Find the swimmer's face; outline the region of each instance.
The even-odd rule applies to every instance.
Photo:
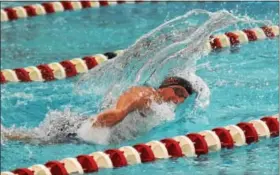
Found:
[[[181,86],[173,85],[175,86],[171,86],[164,88],[162,88],[158,90],[164,101],[168,102],[172,102],[176,104],[183,103],[186,98],[188,98],[189,95],[185,88]]]

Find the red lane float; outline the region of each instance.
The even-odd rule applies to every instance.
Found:
[[[254,31],[247,29],[242,31],[247,35],[249,41],[256,41],[258,39],[256,33]]]
[[[96,8],[102,6],[106,6],[118,4],[128,3],[132,3],[134,2],[133,0],[125,1],[110,1],[99,0],[95,1],[67,1],[51,2],[47,2],[40,4],[26,5],[28,6],[11,7],[3,9],[1,9],[1,22],[17,20],[17,19],[31,17],[43,15],[56,13],[65,11],[69,11],[80,10],[86,8]],[[137,3],[144,2],[146,1],[137,1]]]
[[[109,149],[111,150],[106,150],[105,153],[108,154],[111,160],[114,167],[122,167],[127,165],[127,162],[125,157],[122,151],[115,149]]]
[[[239,126],[243,131],[245,135],[246,139],[246,143],[249,144],[253,142],[257,142],[258,140],[258,135],[256,130],[253,125],[254,124],[249,123],[241,122],[243,123],[238,123],[237,126]]]
[[[47,65],[38,65],[37,67],[42,75],[43,80],[47,81],[51,81],[55,79],[53,72],[53,70]]]
[[[56,161],[50,161],[45,164],[45,165],[48,169],[49,167],[50,172],[55,175],[68,175],[67,171],[63,163]]]
[[[180,146],[179,142],[176,141],[176,140],[169,138],[161,140],[162,143],[164,143],[169,155],[172,157],[180,157],[184,156],[184,155]]]
[[[68,77],[72,77],[77,75],[78,74],[74,64],[67,60],[68,61],[63,61],[59,63],[63,66],[66,73],[67,78]]]
[[[212,36],[210,36],[210,40],[211,48],[214,49],[221,49],[223,47],[221,42],[219,38]]]
[[[88,155],[80,155],[76,157],[78,161],[81,165],[85,173],[88,173],[98,171],[98,167],[93,157]]]
[[[186,136],[194,143],[195,151],[197,155],[207,154],[208,152],[208,148],[207,143],[203,136],[199,134],[193,133],[189,134]]]
[[[21,68],[16,68],[18,69],[14,69],[15,72],[17,76],[20,81],[25,82],[31,81],[31,80],[29,76],[29,74],[25,69]]]
[[[7,69],[1,70],[1,84],[9,82],[18,82],[41,81],[49,81],[63,79],[75,76],[82,73],[85,73],[99,64],[103,62],[114,58],[122,54],[124,50],[120,50],[113,52],[109,52],[102,54],[97,54],[92,56],[88,56],[81,58],[77,58],[63,61],[59,63],[53,63],[40,65],[36,67],[32,66],[24,68],[13,69]],[[206,44],[206,48],[207,52],[227,47],[235,46],[239,44],[246,43],[249,41],[253,41],[268,38],[273,38],[279,35],[279,26],[263,26],[265,27],[229,32],[224,34],[220,34],[214,35],[210,37],[210,41]],[[70,3],[68,1],[65,6]],[[83,3],[86,5],[86,2]]]
[[[190,134],[163,139],[159,141],[154,140],[144,144],[139,144],[132,146],[125,146],[118,149],[110,149],[103,152],[96,152],[86,155],[80,155],[75,158],[68,158],[58,161],[50,161],[43,165],[40,164],[34,165],[28,168],[23,168],[17,169],[11,172],[1,172],[1,175],[60,175],[81,174],[95,172],[103,168],[114,168],[130,165],[154,161],[157,159],[164,159],[184,156],[188,157],[197,156],[220,150],[219,145],[223,148],[232,148],[236,146],[241,146],[251,144],[256,142],[260,139],[267,138],[271,136],[275,137],[279,135],[279,114],[276,115],[263,117],[259,120],[254,120],[247,122],[242,122],[235,125],[231,125],[224,127],[219,127],[212,130],[207,130],[196,133],[190,133]]]
[[[153,152],[151,148],[150,147],[150,146],[143,144],[137,144],[139,145],[134,145],[134,148],[139,152],[141,159],[142,162],[150,162],[155,160],[155,157]]]
[[[36,9],[32,6],[30,5],[26,5],[28,6],[23,6],[23,7],[26,11],[27,15],[31,17],[36,16],[37,12],[36,14]]]
[[[46,13],[49,14],[56,12],[55,11],[53,4],[49,3],[43,3],[41,4],[43,8],[44,8]]]
[[[16,10],[9,8],[5,8],[4,11],[5,12],[7,13],[7,17],[11,20],[15,20],[19,18],[18,17]],[[1,15],[2,17],[2,12]]]
[[[2,72],[0,72],[0,79],[1,77],[0,82],[1,84],[6,83],[6,80]]]
[[[213,129],[213,130],[219,138],[220,139],[222,148],[226,148],[230,149],[234,147],[234,142],[231,136],[229,131],[227,129],[223,128],[217,128]]]
[[[240,44],[239,37],[238,35],[232,32],[228,32],[224,34],[229,38],[230,42],[231,45],[234,46]]]
[[[85,62],[89,70],[90,69],[91,69],[99,64],[97,62],[94,58],[95,57],[86,56],[88,57],[84,57],[83,59]]]
[[[73,6],[72,6],[71,2],[67,1],[62,1],[61,3],[64,8],[64,10],[73,10]]]
[[[267,117],[263,117],[265,118],[260,119],[266,123],[270,131],[270,135],[274,137],[277,136],[279,136],[279,118],[278,120],[275,118]]]
[[[91,6],[91,5],[90,1],[81,1],[82,8],[90,8]]]
[[[23,168],[19,168],[21,169],[17,169],[13,171],[14,174],[21,175],[33,175],[34,174],[33,171],[29,170],[31,169]]]
[[[266,27],[268,26],[264,26],[260,28],[264,31],[264,32],[266,36],[266,37],[271,38],[275,37],[275,35],[272,29],[273,28]]]

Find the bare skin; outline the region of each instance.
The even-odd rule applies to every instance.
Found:
[[[116,104],[115,108],[107,110],[103,112],[96,117],[89,119],[93,121],[92,127],[112,127],[116,125],[120,122],[131,112],[137,110],[141,111],[149,108],[152,101],[159,103],[166,102],[172,102],[176,104],[181,103],[189,96],[188,92],[181,86],[174,85],[166,88],[156,89],[149,87],[140,86],[138,87],[133,87],[129,89],[120,96]],[[6,139],[11,140],[18,140],[28,142],[35,138],[30,135],[22,133],[15,133],[1,132]],[[175,89],[176,91],[178,93],[175,93]]]

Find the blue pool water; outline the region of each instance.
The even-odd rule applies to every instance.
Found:
[[[55,144],[43,145],[25,144],[18,142],[4,142],[1,148],[1,171],[13,169],[19,167],[27,167],[36,163],[43,163],[49,160],[60,159],[67,157],[73,157],[79,154],[86,153],[145,142],[156,139],[160,139],[227,125],[258,118],[263,115],[275,114],[278,110],[278,48],[279,39],[253,42],[236,48],[222,50],[202,57],[197,63],[198,67],[196,74],[206,82],[211,92],[210,105],[204,109],[193,109],[193,97],[177,109],[175,119],[161,124],[131,140],[125,140],[118,144],[102,145],[79,143]],[[278,2],[174,2],[172,3],[160,3],[129,5],[124,4],[110,7],[60,13],[52,15],[40,16],[1,24],[1,69],[22,67],[44,63],[57,62],[65,59],[128,48],[140,37],[166,21],[195,9],[203,9],[213,12],[224,9],[228,10],[236,16],[242,16],[246,15],[256,20],[270,20],[274,25],[279,23]],[[9,127],[13,126],[31,128],[38,126],[50,112],[56,110],[61,111],[70,110],[79,114],[90,116],[100,111],[101,96],[97,94],[86,95],[74,93],[77,89],[77,82],[81,76],[63,80],[45,83],[26,83],[1,85],[1,121],[4,126]],[[196,158],[186,158],[159,160],[153,163],[142,164],[116,169],[100,170],[97,174],[192,174],[197,175],[204,174],[219,175],[244,174],[257,175],[261,174],[275,175],[279,172],[278,146],[279,138],[271,138],[251,145],[210,154]],[[91,89],[86,89],[87,85],[81,84],[79,88],[87,92],[96,91],[95,87],[90,86]],[[16,2],[10,3],[1,3],[1,7],[25,4]],[[228,31],[242,26],[241,24],[236,26],[232,25],[221,31]],[[258,24],[246,24],[245,27],[253,27]]]

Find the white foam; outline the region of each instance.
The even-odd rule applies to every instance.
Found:
[[[92,126],[92,122],[89,120],[87,120],[87,121],[83,123],[79,129],[77,131],[78,137],[83,140],[89,142],[99,144],[108,144],[109,142],[110,137],[110,133],[111,133],[109,128],[93,128]]]

